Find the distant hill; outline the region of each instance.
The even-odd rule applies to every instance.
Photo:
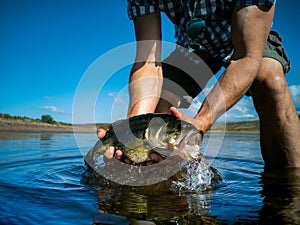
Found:
[[[49,120],[49,122],[46,122],[41,119],[34,119],[24,116],[12,116],[8,114],[4,114],[0,113],[0,130],[5,131],[26,131],[30,132],[37,131],[53,131],[72,132],[73,130],[72,124],[60,122],[57,122],[53,120]]]
[[[224,131],[232,133],[259,133],[259,121],[257,120],[255,121],[249,121],[235,122],[231,122],[220,124],[214,124],[211,129],[210,131],[213,132],[224,132]]]
[[[249,121],[235,122],[229,122],[225,124],[214,124],[210,131],[213,132],[223,132],[226,128],[226,132],[237,133],[259,133],[259,121],[257,120],[253,121]],[[300,115],[298,115],[299,119],[300,122]]]

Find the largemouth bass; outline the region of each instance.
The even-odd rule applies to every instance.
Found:
[[[193,125],[187,122],[180,120],[173,116],[168,114],[154,114],[150,113],[133,117],[119,122],[113,125],[111,129],[108,130],[105,137],[97,142],[94,147],[92,147],[85,158],[88,163],[94,164],[99,156],[103,154],[107,150],[110,145],[121,149],[126,157],[135,164],[140,164],[149,160],[150,160],[149,155],[154,152],[166,157],[175,154],[179,155],[187,160],[191,160],[195,158],[199,155],[200,148],[201,134]]]

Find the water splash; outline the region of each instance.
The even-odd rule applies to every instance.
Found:
[[[216,187],[218,183],[222,179],[220,175],[216,170],[209,166],[209,165],[204,157],[203,156],[197,159],[196,159],[191,162],[186,162],[186,163],[183,170],[180,174],[180,177],[172,182],[172,189],[181,192],[199,192],[212,189]]]
[[[122,186],[123,185],[135,186],[136,187],[141,186],[158,185],[161,183],[168,183],[170,187],[165,186],[164,190],[168,189],[175,192],[200,192],[217,188],[222,184],[223,178],[217,170],[210,166],[203,155],[198,150],[197,153],[193,150],[188,152],[192,160],[184,160],[179,157],[171,158],[160,163],[149,166],[133,165],[128,165],[117,160],[112,160],[105,163],[103,157],[100,156],[96,162],[95,171],[99,176],[101,175],[107,179]]]

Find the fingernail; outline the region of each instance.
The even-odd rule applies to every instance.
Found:
[[[108,150],[110,153],[114,153],[114,147],[109,147]]]

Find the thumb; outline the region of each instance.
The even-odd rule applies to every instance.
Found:
[[[183,116],[183,113],[178,110],[177,108],[173,107],[170,108],[170,113],[177,118],[177,119],[182,120]]]

